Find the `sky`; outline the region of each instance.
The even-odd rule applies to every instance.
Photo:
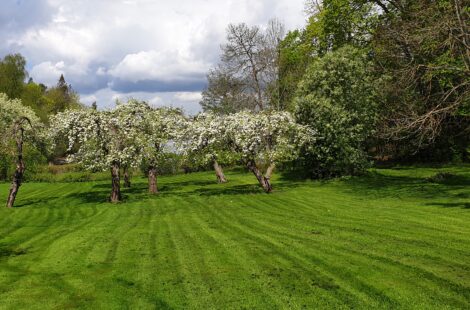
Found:
[[[206,72],[218,62],[220,55],[220,46],[225,40],[225,29],[229,23],[245,23],[263,27],[272,18],[277,18],[285,24],[287,30],[299,28],[305,24],[305,17],[303,12],[304,0],[157,0],[0,0],[0,56],[20,52],[27,59],[27,70],[34,81],[51,86],[55,85],[60,75],[64,74],[66,80],[79,93],[82,102],[89,105],[95,100],[100,108],[112,107],[117,99],[124,100],[131,97],[148,101],[157,106],[165,105],[183,108],[187,113],[195,113],[200,109],[199,104],[201,93],[206,84]]]

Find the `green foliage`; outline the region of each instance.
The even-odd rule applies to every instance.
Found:
[[[317,132],[316,137],[310,144],[305,147],[300,163],[306,169],[308,174],[318,177],[329,177],[344,174],[354,174],[364,170],[368,163],[364,143],[373,131],[376,117],[376,108],[379,97],[377,93],[375,78],[372,71],[370,62],[365,56],[363,51],[349,46],[345,46],[318,59],[311,64],[299,86],[295,100],[295,114],[298,122],[309,126]]]
[[[35,145],[25,144],[23,152],[23,156],[26,168],[24,179],[25,181],[33,180],[35,175],[39,174],[42,170],[42,166],[47,163],[47,159],[38,149]],[[9,150],[6,150],[0,153],[0,181],[10,181],[15,171],[16,167],[16,157],[13,153],[14,146],[12,144]]]
[[[33,82],[30,82],[26,84],[25,83],[21,97],[22,102],[24,105],[29,107],[33,110],[43,123],[48,123],[49,114],[51,113],[51,108],[54,104],[51,98],[45,96],[45,88]]]
[[[26,181],[31,182],[59,183],[79,183],[84,182],[103,181],[110,179],[109,172],[97,172],[83,171],[69,172],[57,173],[55,174],[43,168],[39,168],[35,173],[31,173],[25,174]]]
[[[298,83],[302,78],[305,72],[305,70],[311,60],[311,56],[313,52],[313,46],[309,40],[309,38],[306,38],[308,32],[296,30],[288,33],[286,37],[280,42],[279,78],[280,100],[283,109],[291,111],[293,110],[292,99],[294,98]]]
[[[330,51],[333,51],[347,45],[363,48],[369,45],[377,19],[377,14],[372,4],[363,1],[345,0],[324,0],[320,5],[317,1],[311,0],[306,3],[310,16],[306,26],[303,30],[290,31],[280,44],[279,79],[281,101],[284,109],[293,110],[293,101],[298,84],[302,79],[309,64]]]
[[[328,52],[340,48],[345,45],[352,45],[358,47],[367,47],[377,19],[377,15],[371,4],[366,1],[348,0],[324,0],[310,13],[313,13],[305,30],[314,46],[316,54],[321,56]]]
[[[49,105],[49,109],[48,113],[53,115],[59,112],[64,111],[68,109],[78,109],[83,108],[79,101],[79,96],[69,85],[64,87],[60,85],[60,80],[56,87],[48,89],[45,94],[45,101],[50,103]]]
[[[20,54],[11,54],[4,57],[0,62],[0,93],[5,93],[8,97],[12,99],[16,99],[20,98],[23,91],[24,81],[28,75],[25,68],[26,62],[25,58]]]

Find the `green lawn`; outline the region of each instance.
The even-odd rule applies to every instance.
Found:
[[[227,172],[230,182],[225,185],[214,184],[215,178],[211,172],[160,178],[161,195],[154,197],[147,195],[145,179],[134,179],[134,188],[124,191],[125,202],[117,205],[105,203],[109,190],[108,182],[71,183],[27,183],[21,188],[16,209],[0,208],[0,309],[91,308],[95,309],[212,308],[293,308],[417,308],[421,309],[470,308],[470,166],[442,168],[409,168],[371,171],[367,176],[326,182],[301,182],[278,178],[274,180],[275,192],[269,195],[262,193],[251,174]],[[439,183],[433,183],[425,179],[439,171],[448,171],[457,175]],[[5,201],[9,185],[0,183],[0,201]]]

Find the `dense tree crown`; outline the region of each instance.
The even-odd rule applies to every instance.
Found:
[[[361,50],[349,46],[345,46],[318,59],[309,66],[303,79],[300,83],[294,100],[296,117],[299,122],[316,129],[319,137],[306,147],[302,155],[302,163],[306,169],[308,174],[319,177],[326,177],[361,172],[367,165],[367,157],[365,151],[365,142],[372,134],[375,127],[377,115],[377,104],[381,99],[378,93],[377,80],[372,71],[372,64]]]
[[[6,55],[3,60],[0,61],[0,93],[5,93],[8,97],[12,99],[16,99],[20,98],[23,91],[24,82],[28,74],[25,68],[26,66],[26,61],[24,57],[20,54],[13,54],[9,55]]]

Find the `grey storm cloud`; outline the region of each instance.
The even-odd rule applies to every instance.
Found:
[[[2,0],[0,4],[0,43],[0,55],[10,53],[19,52],[22,48],[21,44],[19,44],[12,39],[28,30],[29,29],[42,26],[48,23],[51,19],[54,13],[54,8],[49,5],[48,1],[44,0]]]
[[[4,0],[1,2],[0,19],[0,26],[3,32],[14,32],[22,31],[28,28],[49,22],[54,11],[53,9],[46,0]]]
[[[198,79],[178,80],[171,81],[173,80],[166,81],[158,80],[140,80],[135,82],[118,79],[113,80],[110,88],[115,91],[126,93],[133,92],[194,92],[201,91],[206,85],[206,81],[204,76],[202,76]]]

